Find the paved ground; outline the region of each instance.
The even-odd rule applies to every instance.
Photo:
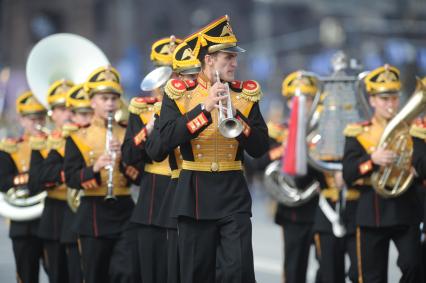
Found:
[[[282,255],[282,250],[281,232],[279,228],[272,222],[272,218],[268,212],[268,207],[269,201],[263,193],[257,192],[253,196],[253,244],[255,259],[256,278],[259,283],[280,283]],[[4,283],[15,282],[15,270],[10,240],[7,236],[8,228],[7,223],[4,219],[0,218],[0,283]],[[391,249],[389,276],[389,283],[398,282],[400,277],[400,273],[395,263],[396,259],[396,251],[392,244]],[[313,249],[312,247],[309,269],[307,276],[309,283],[314,282],[315,273],[317,268],[317,264],[314,259],[313,254]],[[46,275],[42,271],[40,283],[47,283]]]

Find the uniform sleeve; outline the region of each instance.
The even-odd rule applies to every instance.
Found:
[[[422,180],[426,179],[426,144],[424,140],[417,138],[413,137],[413,153],[412,164],[416,171],[418,175]]]
[[[1,166],[0,175],[0,191],[3,192],[7,192],[10,188],[14,186],[14,179],[18,174],[17,169],[14,162],[9,154],[3,151],[0,151],[0,168]]]
[[[159,125],[160,123],[160,117],[156,116],[156,119],[154,123],[154,128],[152,132],[147,139],[146,142],[145,148],[148,155],[151,159],[157,162],[160,162],[167,158],[169,151],[168,153],[167,147],[163,141],[161,140],[160,133]]]
[[[244,128],[242,133],[236,138],[249,155],[256,158],[261,156],[268,151],[269,147],[269,142],[268,131],[267,126],[262,116],[259,107],[259,103],[255,102],[247,118],[242,113],[237,110],[236,118],[242,122]]]
[[[160,118],[160,138],[165,141],[167,141],[167,150],[170,151],[182,144],[184,144],[195,138],[207,127],[212,123],[212,118],[210,113],[206,110],[202,110],[200,104],[196,106],[188,112],[182,115],[175,102],[166,95],[165,94],[162,104]]]
[[[134,166],[141,161],[145,161],[147,157],[145,149],[145,144],[147,137],[147,132],[144,124],[139,116],[135,114],[130,113],[128,125],[126,131],[124,140],[121,148],[122,154],[122,161],[125,166],[131,165]]]
[[[41,172],[43,167],[44,159],[40,151],[38,150],[32,150],[31,153],[29,176],[28,184],[27,184],[29,191],[33,194],[39,193],[43,190],[43,186],[41,180]]]
[[[47,189],[55,187],[60,184],[64,183],[64,176],[63,163],[64,161],[61,155],[55,150],[50,150],[49,154],[43,162],[40,172],[40,181],[43,187],[47,188]]]
[[[75,143],[73,141],[70,137],[66,139],[64,166],[65,179],[67,186],[76,189],[93,189],[98,187],[101,183],[101,177],[99,172],[95,173],[92,166],[86,166],[84,159]]]
[[[249,166],[258,172],[264,171],[269,164],[273,161],[281,159],[283,152],[283,146],[274,139],[273,138],[269,138],[269,150],[260,157],[258,158],[250,158],[246,160],[251,164]]]
[[[344,151],[344,155],[342,163],[343,165],[343,177],[345,182],[349,186],[353,185],[355,181],[361,178],[367,177],[371,175],[373,171],[379,167],[376,165],[374,165],[371,159],[371,155],[366,152],[365,150],[355,137],[346,137],[345,142]]]

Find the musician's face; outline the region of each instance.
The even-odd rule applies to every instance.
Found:
[[[72,121],[80,126],[84,127],[90,124],[93,116],[93,112],[74,112],[73,116],[72,117]]]
[[[389,120],[393,118],[397,112],[399,104],[399,95],[381,96],[376,95],[370,97],[370,103],[371,105],[374,109],[375,116],[376,116],[383,119]]]
[[[72,115],[72,113],[70,109],[69,109],[64,106],[56,106],[52,109],[51,114],[51,118],[55,124],[58,128],[63,126],[65,122],[66,122],[70,120]]]
[[[235,79],[235,73],[237,66],[237,53],[221,52],[220,51],[213,54],[205,56],[205,63],[209,66],[210,72],[213,72],[212,77],[215,78],[215,71],[218,70],[220,78],[224,81],[230,82]]]
[[[113,93],[97,93],[92,97],[91,102],[91,106],[94,111],[94,115],[99,118],[101,118],[106,120],[109,112],[116,112],[118,109],[120,105],[120,100],[118,95]]]
[[[39,129],[38,131],[37,129],[37,125],[41,126],[45,126],[46,120],[46,116],[44,115],[29,115],[25,116],[21,116],[20,119],[21,126],[24,128],[25,132],[31,135],[35,135],[40,133]]]

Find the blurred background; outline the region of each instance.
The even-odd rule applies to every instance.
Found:
[[[253,79],[261,83],[265,96],[261,105],[266,120],[269,107],[276,102],[282,103],[281,84],[285,75],[297,69],[303,69],[326,75],[331,73],[331,57],[337,50],[343,50],[361,65],[361,70],[370,70],[387,62],[400,68],[403,85],[403,94],[406,98],[414,89],[416,76],[423,77],[426,73],[426,0],[388,0],[384,1],[354,0],[197,0],[41,0],[34,1],[19,0],[0,0],[0,137],[19,135],[20,129],[16,126],[15,97],[26,89],[25,64],[31,48],[40,40],[48,35],[61,32],[76,33],[89,39],[99,46],[121,73],[127,99],[140,94],[139,85],[142,79],[153,67],[149,59],[151,44],[158,39],[173,34],[182,39],[211,21],[225,14],[230,16],[232,27],[242,46],[248,51],[240,56],[237,78],[242,80]],[[277,226],[273,225],[265,207],[269,205],[265,197],[259,196],[254,209],[254,239],[255,263],[259,282],[279,282],[281,275],[281,235]],[[0,257],[0,269],[7,271],[8,276],[13,276],[11,250],[9,246],[0,245],[9,256]],[[390,280],[395,283],[400,274],[393,267]],[[308,276],[311,283],[315,274],[315,263],[312,263]],[[3,244],[6,240],[6,230],[1,226]],[[394,266],[395,254],[394,248],[390,260]]]
[[[262,107],[266,113],[270,102],[280,100],[281,82],[286,74],[297,69],[306,69],[322,75],[330,74],[330,57],[338,50],[343,50],[352,58],[356,58],[366,71],[387,62],[400,68],[405,94],[410,93],[414,89],[415,75],[422,76],[426,73],[426,0],[392,0],[380,1],[358,0],[218,0],[214,1],[200,0],[72,0],[39,0],[35,1],[15,0],[0,0],[0,68],[4,70],[0,75],[0,112],[2,125],[14,123],[14,99],[18,93],[26,89],[25,68],[27,57],[32,47],[41,39],[53,33],[64,32],[74,33],[87,37],[102,49],[121,73],[128,98],[139,95],[139,82],[153,67],[149,60],[151,43],[160,38],[174,35],[183,38],[207,23],[225,14],[230,16],[233,29],[242,45],[248,52],[240,56],[238,79],[257,79],[261,84],[266,95]],[[6,129],[2,127],[0,137],[6,135]],[[14,134],[16,128],[8,130]]]

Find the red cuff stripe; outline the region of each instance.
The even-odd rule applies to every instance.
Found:
[[[359,165],[359,170],[360,174],[362,174],[363,175],[372,170],[373,166],[373,164],[371,160],[367,160],[369,161],[364,162]]]
[[[206,117],[203,112],[187,123],[187,127],[191,134],[193,134],[198,130],[208,123],[208,119]]]
[[[146,141],[147,134],[147,130],[145,126],[134,138],[135,139],[133,139],[136,146],[140,145],[141,143]]]

